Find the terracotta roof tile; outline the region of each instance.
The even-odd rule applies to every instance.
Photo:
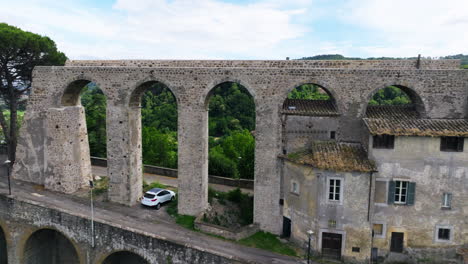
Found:
[[[375,171],[376,169],[374,162],[368,159],[367,153],[364,149],[361,144],[355,143],[348,143],[332,141],[315,141],[308,150],[297,152],[282,156],[280,157],[292,162],[300,164],[309,165],[316,168],[329,170],[342,171],[353,171],[368,172]]]
[[[289,115],[302,115],[325,116],[334,116],[338,115],[338,113],[335,106],[331,100],[317,100],[295,99],[286,99],[283,105],[282,113]]]
[[[420,118],[418,113],[413,105],[399,105],[401,106],[393,105],[372,105],[374,106],[368,105],[366,112],[366,118],[377,118],[390,119],[388,118],[397,119],[401,119]]]
[[[373,118],[363,118],[364,122],[369,131],[373,135],[379,135],[386,134],[400,136],[451,136],[468,137],[468,119],[395,119]]]

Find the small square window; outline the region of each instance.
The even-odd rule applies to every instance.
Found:
[[[373,224],[373,227],[374,235],[378,236],[382,236],[383,234],[383,224]]]
[[[450,193],[443,193],[442,200],[442,208],[445,209],[450,209],[451,207],[452,194]]]
[[[298,182],[293,180],[292,182],[291,180],[291,192],[297,194],[299,194],[299,186]]]
[[[330,139],[336,139],[336,131],[331,131],[330,134]]]
[[[374,136],[373,137],[373,148],[382,149],[393,149],[394,147],[394,142],[395,136],[391,135],[376,135]]]
[[[352,247],[352,252],[360,252],[360,248],[358,247]]]
[[[438,231],[438,239],[441,240],[450,240],[450,229],[444,228],[439,228]]]
[[[463,152],[464,142],[464,138],[462,137],[441,137],[441,141],[440,148],[441,151],[450,152]]]
[[[453,233],[453,227],[445,225],[436,225],[435,234],[435,242],[447,243],[452,241]]]

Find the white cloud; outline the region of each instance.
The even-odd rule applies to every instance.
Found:
[[[346,21],[370,30],[375,37],[368,42],[378,43],[378,45],[366,47],[359,48],[372,56],[417,56],[418,52],[425,56],[439,56],[458,53],[468,52],[468,35],[466,31],[468,27],[468,1],[464,0],[410,0],[350,0],[342,11],[343,17]]]
[[[112,10],[95,9],[64,1],[59,7],[56,1],[49,0],[39,1],[30,0],[21,2],[10,1],[1,4],[0,17],[6,22],[24,29],[49,36],[57,42],[59,47],[71,58],[75,59],[87,57],[120,59],[118,58],[185,58],[190,59],[229,56],[258,57],[278,57],[276,46],[283,41],[301,37],[306,31],[305,27],[292,22],[293,17],[304,12],[299,6],[305,0],[295,0],[296,4],[294,9],[287,9],[275,3],[277,0],[264,1],[256,4],[234,4],[212,0],[118,0],[114,5]]]

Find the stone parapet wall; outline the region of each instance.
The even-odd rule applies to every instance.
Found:
[[[198,68],[291,68],[302,68],[306,69],[329,68],[356,69],[416,69],[417,64],[417,60],[72,60],[67,62],[65,66],[72,67],[94,66],[115,67],[133,67],[166,68],[170,67],[181,68],[193,67]],[[459,69],[461,64],[461,60],[430,60],[424,59],[420,61],[420,69]]]

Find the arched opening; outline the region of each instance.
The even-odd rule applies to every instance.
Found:
[[[81,104],[85,109],[85,113],[87,130],[90,155],[92,157],[107,158],[107,154],[106,141],[107,143],[106,128],[106,113],[107,101],[106,97],[100,88],[94,82],[90,82],[81,88],[80,99],[81,97]]]
[[[148,264],[148,262],[142,257],[134,253],[127,251],[120,251],[112,254],[107,257],[102,263],[103,264],[130,264],[128,263],[137,264]]]
[[[209,175],[212,175],[236,179],[246,179],[253,180],[255,172],[254,168],[255,160],[255,104],[254,99],[245,87],[238,83],[232,82],[224,82],[214,87],[207,96],[206,104],[208,108],[209,157],[208,168]],[[253,196],[247,194],[248,190],[233,189],[225,196],[220,191],[210,187],[208,194],[208,199],[213,209],[204,219],[208,222],[224,226],[246,225],[253,222]],[[239,212],[236,217],[218,216],[231,209]],[[227,197],[228,202],[223,204],[217,197]]]
[[[416,93],[415,91],[407,87],[399,85],[392,85],[375,91],[369,101],[366,110],[366,117],[371,118],[416,118],[423,117],[425,113],[424,105],[420,97]]]
[[[141,126],[141,141],[137,143],[141,147],[142,163],[145,165],[149,165],[175,169],[178,167],[178,140],[177,136],[178,120],[177,99],[171,90],[164,83],[156,81],[150,81],[142,84],[134,91],[130,99],[130,105],[133,109],[134,115],[138,117],[142,121],[137,125]],[[151,178],[147,178],[146,183],[151,183]]]
[[[59,232],[51,229],[41,229],[32,234],[28,239],[24,248],[23,263],[28,264],[59,264],[63,263],[72,264],[79,264],[80,262],[77,252],[71,241]]]
[[[2,228],[0,226],[0,264],[8,264],[7,252],[7,248],[6,237],[4,232]]]
[[[339,114],[336,101],[331,92],[322,86],[312,83],[307,83],[294,88],[287,96],[283,104],[282,110],[283,154],[285,154],[309,148],[314,141],[333,140],[337,140],[339,136],[337,133],[338,127],[338,118]]]

